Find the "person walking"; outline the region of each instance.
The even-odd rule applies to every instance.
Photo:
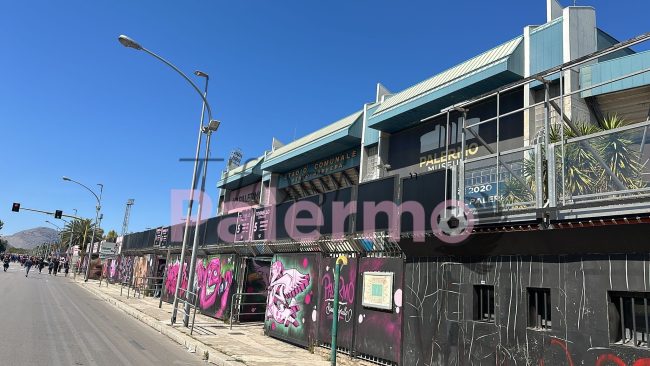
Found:
[[[54,263],[53,258],[54,257],[50,257],[49,259],[48,268],[48,274],[51,275],[52,273]]]
[[[26,272],[25,277],[28,277],[29,272],[33,263],[32,258],[28,257],[27,257],[25,261],[24,268],[25,266]]]
[[[42,269],[44,268],[45,264],[45,259],[43,258],[39,258],[38,263],[38,267],[39,273],[42,273]]]
[[[66,259],[64,262],[63,266],[64,266],[65,277],[69,276],[68,275],[69,269],[69,261]]]
[[[53,260],[53,271],[55,276],[57,276],[57,273],[59,269],[59,260],[56,256]]]

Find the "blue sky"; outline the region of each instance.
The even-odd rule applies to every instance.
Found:
[[[11,213],[11,202],[21,202],[23,206],[48,210],[77,208],[81,216],[94,218],[94,198],[80,187],[60,179],[64,174],[95,188],[95,183],[104,183],[103,229],[120,231],[127,198],[135,198],[130,225],[132,232],[170,223],[171,190],[190,188],[192,164],[178,159],[193,157],[202,101],[185,81],[161,63],[146,54],[122,47],[116,37],[125,33],[172,62],[189,75],[197,68],[211,75],[208,98],[217,118],[224,122],[213,140],[213,158],[226,156],[235,147],[241,147],[245,158],[256,157],[269,148],[273,135],[285,143],[352,113],[374,98],[375,84],[380,81],[395,93],[520,34],[525,25],[545,23],[545,0],[439,1],[325,1],[22,1],[0,2],[0,33],[3,37],[0,65],[0,219],[6,223],[2,235],[45,224],[46,216],[27,212]],[[647,31],[650,3],[646,0],[627,1],[595,0],[576,3],[596,7],[598,26],[621,40]],[[211,164],[208,176],[208,194],[217,200],[216,183],[224,164]]]

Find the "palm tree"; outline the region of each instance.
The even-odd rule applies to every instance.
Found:
[[[81,250],[85,250],[86,245],[85,244],[90,242],[92,239],[93,228],[95,227],[94,223],[89,219],[74,219],[65,225],[61,233],[61,241],[67,246],[70,241],[71,236],[72,238],[72,245],[79,245]],[[96,241],[103,237],[103,231],[100,227],[96,229],[95,236]],[[85,242],[83,241],[85,236]]]

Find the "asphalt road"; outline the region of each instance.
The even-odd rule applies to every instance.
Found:
[[[125,365],[205,365],[198,355],[191,354],[187,350],[150,328],[116,309],[61,275],[56,277],[48,275],[46,267],[41,275],[34,266],[26,279],[24,269],[18,264],[12,264],[7,272],[0,272],[0,365],[108,365],[112,366]]]

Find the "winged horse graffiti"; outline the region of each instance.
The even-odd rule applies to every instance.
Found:
[[[267,318],[271,318],[278,323],[283,324],[286,328],[290,325],[297,327],[300,325],[296,315],[301,308],[295,298],[309,286],[310,282],[310,275],[301,273],[295,269],[285,269],[283,265],[280,261],[275,261],[271,267],[271,274],[266,314]]]

